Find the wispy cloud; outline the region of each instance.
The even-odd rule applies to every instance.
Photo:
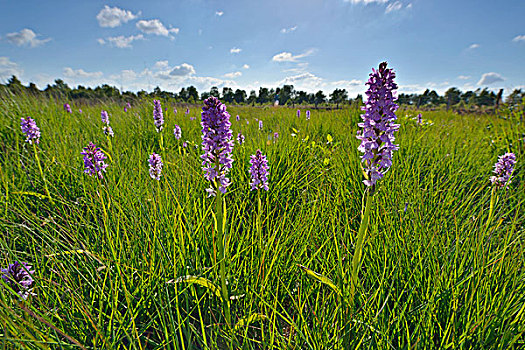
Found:
[[[69,67],[65,67],[63,73],[66,77],[73,78],[88,78],[86,79],[101,78],[103,75],[103,73],[99,71],[97,72],[87,72],[82,69],[76,69],[76,70]]]
[[[98,22],[101,27],[108,27],[113,28],[121,25],[138,17],[141,13],[134,14],[130,11],[121,9],[117,7],[110,7],[106,4],[105,7],[97,14],[96,18]]]
[[[466,49],[470,50],[474,50],[480,47],[480,45],[476,43],[472,44]]]
[[[283,28],[279,31],[283,34],[291,33],[292,32],[296,30],[297,28],[297,26],[292,26],[294,27],[287,28]]]
[[[233,79],[238,77],[242,76],[242,72],[238,71],[237,72],[233,72],[224,74],[224,77],[227,78]]]
[[[243,49],[239,48],[234,47],[230,49],[230,53],[235,54],[237,54],[241,52],[242,50]]]
[[[173,28],[167,29],[164,25],[160,20],[156,19],[150,20],[141,20],[136,23],[136,27],[144,33],[147,34],[151,34],[173,38],[170,34],[172,33],[177,34],[179,33],[179,28]]]
[[[247,64],[245,64],[241,67],[244,69],[248,69],[251,67]]]
[[[37,39],[37,34],[30,29],[24,28],[19,32],[15,32],[6,34],[5,37],[6,40],[11,43],[18,46],[28,46],[32,48],[42,45],[47,42],[51,40],[50,38],[44,39]]]
[[[505,79],[499,74],[494,72],[490,72],[488,73],[484,73],[481,78],[477,84],[478,85],[488,85],[499,82],[503,82]]]
[[[102,45],[108,44],[111,46],[119,48],[132,48],[132,42],[138,40],[143,40],[144,36],[141,34],[133,36],[131,36],[126,37],[126,36],[107,37],[106,39],[102,39],[102,38],[97,39],[98,43]]]
[[[13,62],[7,57],[3,56],[4,57],[0,57],[0,78],[4,79],[9,77],[13,75],[19,76],[23,74],[23,70],[21,69],[17,63]]]
[[[216,10],[215,15],[220,17],[223,16],[224,12],[222,11],[217,11]]]
[[[515,42],[525,42],[525,35],[519,35],[514,38],[513,39],[512,41]]]
[[[467,80],[471,78],[471,76],[460,75],[459,74],[458,79],[463,80]]]
[[[387,14],[394,11],[399,11],[403,6],[401,2],[400,1],[396,1],[393,3],[388,4],[388,5],[385,10],[385,14],[386,12]]]
[[[280,62],[297,62],[297,60],[311,55],[317,51],[314,49],[310,49],[305,52],[301,54],[295,55],[289,52],[282,52],[273,56],[271,61]]]

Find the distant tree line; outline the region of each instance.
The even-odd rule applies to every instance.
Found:
[[[325,106],[329,105],[338,108],[344,105],[359,105],[363,103],[363,98],[360,94],[355,98],[349,98],[347,91],[343,89],[336,89],[327,96],[321,89],[315,93],[310,93],[295,89],[293,85],[285,85],[281,87],[273,88],[260,87],[258,91],[252,90],[248,93],[244,90],[225,87],[221,90],[214,86],[208,91],[199,93],[196,87],[192,86],[182,88],[178,93],[165,91],[157,87],[151,92],[143,90],[136,92],[122,91],[115,87],[105,84],[94,88],[81,86],[72,88],[61,79],[54,80],[54,84],[48,84],[42,91],[33,83],[24,86],[16,76],[12,76],[3,86],[13,93],[26,93],[70,100],[83,100],[87,102],[91,100],[121,100],[128,101],[149,97],[174,100],[178,102],[190,103],[197,103],[211,96],[220,98],[223,102],[233,104],[264,105],[277,103],[288,106],[303,105]],[[468,109],[478,107],[497,107],[502,103],[503,89],[496,93],[487,89],[463,92],[453,86],[441,96],[434,90],[427,89],[423,94],[408,94],[402,93],[398,95],[398,103],[402,105],[408,105],[420,108],[447,107],[462,108]],[[509,105],[516,105],[521,103],[525,97],[525,91],[516,88],[504,101]]]

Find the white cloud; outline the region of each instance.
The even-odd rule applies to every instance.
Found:
[[[395,1],[394,3],[390,3],[386,8],[385,13],[389,13],[391,12],[400,10],[402,7],[402,3],[399,1]]]
[[[157,19],[151,20],[141,20],[136,23],[136,27],[144,33],[149,34],[153,34],[173,38],[169,33],[179,34],[179,28],[171,28],[169,29],[164,26],[164,24]]]
[[[473,44],[468,47],[468,50],[472,50],[476,49],[480,47],[480,45],[476,43]]]
[[[301,54],[297,55],[294,56],[292,53],[288,52],[282,52],[272,57],[272,61],[279,62],[296,62],[298,59],[303,58],[309,56],[315,52],[315,50],[314,49],[310,49],[305,52]]]
[[[515,42],[525,42],[525,35],[519,35],[515,37],[512,41]]]
[[[172,76],[178,77],[185,76],[189,76],[195,74],[196,72],[193,66],[189,64],[183,62],[180,66],[176,66],[170,71],[169,75]]]
[[[225,13],[222,11],[217,11],[216,10],[215,15],[220,17],[221,16]]]
[[[244,69],[248,69],[251,67],[247,64],[245,64],[241,67]]]
[[[349,2],[353,4],[361,4],[361,3],[366,5],[372,3],[378,3],[380,4],[388,2],[388,0],[345,0],[345,2]]]
[[[359,86],[364,85],[363,81],[355,79],[351,79],[353,80],[341,80],[332,82],[331,84],[341,87],[354,86]]]
[[[504,81],[505,79],[499,74],[494,72],[490,72],[488,73],[484,73],[481,78],[477,84],[478,85],[487,85],[495,83]]]
[[[230,53],[235,54],[239,53],[243,50],[242,49],[234,47],[230,49]]]
[[[97,72],[87,72],[82,69],[79,69],[75,70],[69,67],[65,67],[63,73],[64,75],[69,78],[86,78],[90,79],[97,78],[101,78],[103,75],[103,73],[99,71]]]
[[[130,11],[121,9],[117,7],[112,7],[112,8],[105,4],[105,7],[97,14],[96,18],[98,22],[101,27],[108,27],[113,28],[121,25],[125,23],[138,17],[141,13],[134,14]]]
[[[165,69],[169,67],[169,65],[168,60],[163,60],[161,61],[157,61],[154,66],[155,68],[160,69]]]
[[[283,34],[285,34],[295,31],[297,28],[297,26],[292,26],[294,27],[287,28],[283,28],[279,31]]]
[[[460,75],[459,77],[458,75],[458,79],[463,80],[467,80],[471,78],[471,76]]]
[[[3,56],[4,57],[0,57],[0,78],[4,79],[9,77],[13,75],[15,75],[19,77],[23,74],[23,70],[19,68],[18,64],[14,62],[10,61],[11,60],[7,57]]]
[[[407,9],[411,9],[413,5],[411,4],[413,3],[409,3],[406,7]]]
[[[103,45],[107,43],[114,47],[121,48],[132,48],[132,42],[138,40],[143,40],[144,36],[141,34],[138,35],[126,37],[125,36],[109,37],[105,39],[100,38],[96,40],[100,43],[99,44]]]
[[[229,78],[232,79],[242,76],[242,72],[238,71],[237,72],[233,72],[225,74],[224,75],[225,78]]]
[[[121,81],[125,81],[127,82],[135,80],[138,76],[138,75],[135,71],[131,70],[122,70],[120,74],[110,76],[110,79]]]
[[[25,28],[18,32],[9,33],[5,35],[5,39],[9,42],[18,46],[29,46],[33,48],[41,45],[51,40],[50,38],[44,39],[37,39],[37,34],[30,29]]]

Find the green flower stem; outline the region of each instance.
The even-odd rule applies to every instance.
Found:
[[[218,251],[219,266],[220,270],[221,288],[222,295],[223,301],[223,307],[227,323],[230,328],[231,326],[230,303],[228,289],[226,283],[226,272],[225,259],[226,255],[225,248],[224,244],[226,239],[226,236],[223,213],[223,197],[221,192],[217,189],[216,198],[216,227],[218,235],[217,239]]]
[[[38,165],[39,171],[44,183],[44,187],[46,192],[46,194],[50,201],[53,206],[54,204],[54,202],[50,194],[47,183],[39,158],[38,154],[38,150],[36,144],[33,142],[32,144],[36,160]]]
[[[352,265],[351,286],[350,295],[351,301],[354,299],[355,293],[358,283],[358,270],[360,266],[363,253],[363,250],[366,233],[369,225],[370,219],[370,209],[372,201],[372,196],[367,189],[365,193],[365,200],[366,202],[360,226],[355,250],[352,261]]]

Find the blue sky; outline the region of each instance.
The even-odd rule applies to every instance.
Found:
[[[25,83],[34,82],[41,88],[60,77],[73,87],[79,84],[90,86],[106,83],[128,90],[152,90],[155,86],[178,92],[182,86],[194,85],[201,92],[215,86],[258,90],[259,86],[274,87],[290,84],[301,90],[331,92],[335,87],[346,88],[352,96],[365,90],[364,84],[372,67],[385,60],[396,70],[401,92],[423,92],[427,87],[442,93],[453,85],[463,90],[487,87],[493,89],[506,88],[506,93],[515,88],[525,87],[525,0],[494,1],[366,0],[211,1],[201,0],[175,1],[22,1],[0,0],[0,78],[3,82],[14,73]]]

